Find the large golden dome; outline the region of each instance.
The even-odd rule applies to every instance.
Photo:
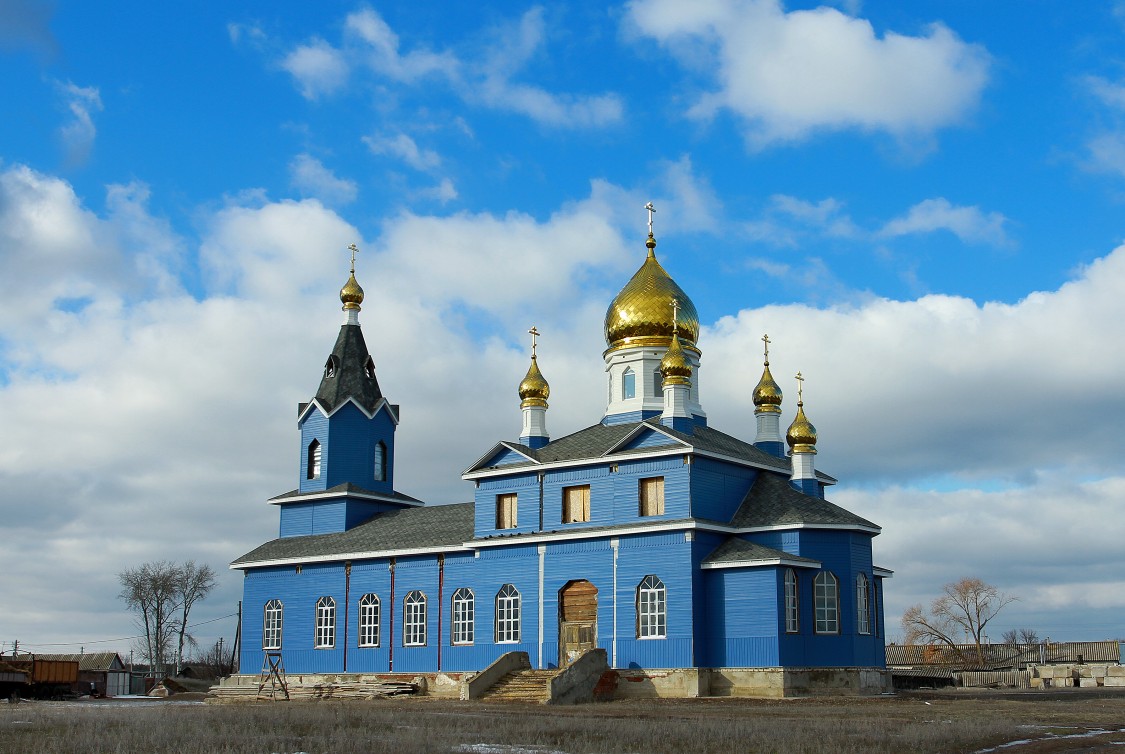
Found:
[[[699,351],[695,345],[699,332],[699,320],[694,304],[657,261],[654,251],[657,243],[651,233],[646,242],[649,254],[640,268],[612,301],[606,313],[604,330],[606,343],[610,350],[638,346],[652,346],[666,347],[670,345],[673,331],[677,330],[683,345],[690,350]],[[679,302],[678,319],[674,319],[672,300]]]

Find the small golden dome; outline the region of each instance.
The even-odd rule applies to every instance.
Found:
[[[674,333],[669,347],[660,364],[660,371],[665,384],[690,384],[690,377],[692,373],[691,366],[685,356],[679,340],[678,334]]]
[[[762,377],[753,391],[753,402],[757,412],[768,413],[781,413],[781,406],[783,398],[783,393],[771,374],[768,361],[765,361]]]
[[[787,431],[786,440],[793,452],[816,453],[817,432],[815,428],[807,418],[803,410],[803,401],[798,401],[797,415]]]
[[[343,310],[353,309],[359,310],[364,297],[364,292],[356,280],[353,269],[351,274],[345,285],[340,292],[340,299],[343,304]]]
[[[612,301],[605,316],[604,331],[606,343],[610,350],[635,346],[649,346],[668,347],[676,327],[687,349],[699,351],[695,346],[699,332],[699,319],[693,303],[657,261],[654,251],[656,239],[650,234],[646,242],[648,254],[643,264]],[[674,318],[672,300],[679,301],[678,323]]]
[[[521,401],[521,407],[538,406],[547,407],[547,399],[550,393],[549,385],[543,376],[537,364],[537,357],[533,354],[531,358],[531,363],[526,375],[519,385],[518,392]]]

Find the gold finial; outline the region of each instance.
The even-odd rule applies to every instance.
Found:
[[[781,406],[783,398],[783,394],[780,388],[772,376],[769,368],[768,349],[770,341],[767,333],[762,338],[764,345],[764,366],[761,378],[753,392],[752,398],[756,413],[781,413]]]
[[[343,304],[343,309],[348,310],[353,309],[358,311],[364,298],[364,293],[355,278],[355,258],[358,248],[354,242],[347,247],[351,252],[351,267],[350,276],[344,287],[340,290],[340,299]]]
[[[804,378],[801,372],[797,372],[796,378],[799,384],[799,395],[797,415],[787,431],[786,440],[792,451],[796,453],[816,453],[817,432],[815,428],[807,418],[803,409],[803,384]]]
[[[533,325],[527,332],[532,336],[532,359],[536,358],[536,349],[537,343],[536,339],[541,334],[538,330],[536,326]]]
[[[521,407],[525,408],[533,406],[547,408],[547,399],[550,393],[549,385],[543,376],[538,366],[536,354],[537,338],[541,333],[533,326],[527,331],[532,337],[532,346],[531,363],[525,376],[519,385],[518,392],[521,402]]]

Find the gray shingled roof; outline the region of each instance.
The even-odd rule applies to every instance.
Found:
[[[271,498],[267,502],[275,502],[283,499],[322,496],[333,494],[337,494],[342,497],[348,494],[366,495],[412,503],[420,503],[420,500],[396,491],[387,493],[369,490],[349,482],[333,486],[323,491],[301,492],[295,489]]]
[[[879,529],[877,525],[825,500],[805,494],[795,489],[783,475],[763,473],[758,475],[731,521],[732,526],[742,528],[799,524],[855,525]]]
[[[702,563],[707,564],[735,563],[739,562],[782,559],[816,565],[819,561],[795,555],[736,537],[731,537],[718,546]]]
[[[93,672],[124,669],[124,664],[117,652],[106,651],[104,652],[95,652],[64,654],[48,654],[36,653],[35,657],[42,660],[61,661],[71,661],[79,663],[79,670]]]
[[[275,539],[258,547],[234,561],[233,566],[247,565],[263,561],[310,558],[357,553],[444,547],[454,548],[471,539],[474,533],[474,503],[461,504],[428,506],[379,513],[363,523],[345,532]]]
[[[350,398],[354,399],[359,405],[369,412],[373,412],[383,396],[374,373],[369,376],[364,372],[369,355],[360,326],[344,324],[341,329],[330,357],[337,363],[334,376],[323,376],[315,397],[326,412],[330,412]]]

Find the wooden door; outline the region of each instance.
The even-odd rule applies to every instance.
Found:
[[[559,625],[560,667],[566,667],[585,651],[597,647],[597,589],[591,582],[584,580],[568,582],[559,593]]]

